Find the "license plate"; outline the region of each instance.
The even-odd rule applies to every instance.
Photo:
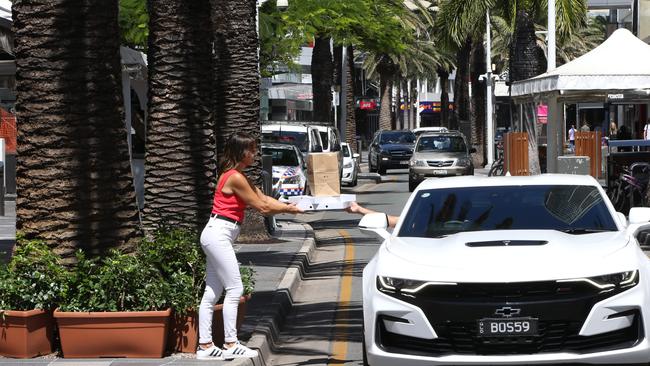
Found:
[[[448,174],[447,170],[434,170],[433,173],[435,175],[446,175]]]
[[[534,318],[508,318],[504,319],[498,318],[487,318],[478,320],[478,336],[485,337],[504,337],[527,336],[534,336],[538,334],[538,320]]]
[[[407,165],[409,164],[409,160],[404,160],[399,162],[401,163],[399,164],[403,165]]]

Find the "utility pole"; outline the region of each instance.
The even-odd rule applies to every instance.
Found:
[[[348,65],[347,58],[347,47],[343,46],[342,48],[341,73],[341,85],[339,97],[339,107],[340,113],[339,126],[339,130],[341,141],[346,141],[346,125],[347,113],[354,113],[347,110],[347,69]]]
[[[548,43],[547,72],[551,71],[556,68],[556,11],[555,0],[548,0],[548,30],[547,28]]]
[[[486,96],[486,122],[487,126],[486,130],[487,134],[486,142],[487,146],[487,165],[489,168],[493,164],[494,158],[494,135],[493,112],[493,108],[492,95],[493,91],[492,86],[493,82],[492,75],[491,48],[491,28],[489,10],[487,10],[486,13],[486,84],[487,91]]]

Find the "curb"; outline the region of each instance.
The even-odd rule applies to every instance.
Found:
[[[316,246],[314,232],[310,225],[305,224],[301,224],[305,230],[305,239],[304,243],[300,249],[295,255],[292,261],[281,280],[272,301],[268,306],[267,313],[255,328],[250,339],[247,341],[247,346],[253,349],[257,349],[259,353],[258,357],[250,359],[236,359],[228,363],[230,366],[266,366],[275,342],[278,339],[280,328],[291,309],[293,304],[293,297],[300,283],[302,277],[303,269],[311,260]]]

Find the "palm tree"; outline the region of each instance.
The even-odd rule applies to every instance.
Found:
[[[356,152],[356,130],[355,101],[355,76],[354,71],[355,67],[354,46],[348,45],[346,55],[347,59],[346,66],[346,99],[346,129],[345,138],[350,147],[353,152]]]
[[[222,153],[226,142],[235,132],[245,132],[259,141],[261,128],[259,118],[259,76],[257,51],[258,39],[256,28],[256,0],[228,0],[224,1],[210,0],[212,8],[212,19],[214,30],[214,64],[215,74],[213,98],[218,158]],[[257,242],[271,239],[265,228],[263,217],[254,210],[248,209],[239,240],[245,242]],[[256,186],[261,187],[262,182],[261,155],[258,148],[258,154],[253,165],[246,169],[245,174]]]
[[[211,104],[212,79],[206,75],[212,75],[211,34],[205,31],[211,27],[209,0],[178,1],[174,0],[149,0],[150,15],[148,56],[149,66],[149,99],[145,186],[145,205],[143,217],[144,229],[152,230],[162,223],[192,229],[199,229],[205,224],[210,213],[216,172],[214,134]]]
[[[83,4],[62,0],[35,1],[15,0],[13,4],[13,12],[17,74],[18,159],[17,164],[17,227],[26,237],[43,239],[69,262],[74,260],[73,253],[78,248],[86,248],[90,253],[99,254],[110,248],[119,247],[129,251],[141,236],[121,103],[121,77],[117,2],[95,0]]]
[[[332,123],[332,94],[331,90],[333,78],[333,70],[334,66],[330,49],[330,45],[331,37],[315,36],[314,45],[311,61],[311,65],[313,104],[313,120],[316,121]]]

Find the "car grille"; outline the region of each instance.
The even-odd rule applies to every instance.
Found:
[[[440,161],[442,160],[428,160],[427,162],[430,167],[450,167],[453,165],[454,161],[452,160]]]
[[[481,303],[508,300],[508,301],[555,300],[561,297],[582,296],[593,296],[598,294],[601,290],[597,289],[585,282],[571,282],[539,281],[540,282],[508,283],[461,283],[451,286],[450,285],[428,286],[418,292],[416,296],[418,301],[423,301],[434,300],[432,301],[463,299],[463,301]]]
[[[401,150],[392,150],[394,151],[390,151],[390,155],[393,156],[399,157],[403,157],[407,156],[409,157],[413,154],[409,151]]]
[[[642,323],[638,309],[634,314],[634,321],[630,327],[602,334],[590,336],[579,336],[578,333],[582,325],[582,321],[539,321],[539,336],[505,337],[478,337],[477,322],[449,322],[436,323],[432,326],[440,338],[431,340],[416,338],[392,333],[387,331],[380,316],[377,329],[379,346],[388,352],[435,357],[453,354],[476,355],[513,355],[562,352],[587,353],[631,347],[640,341],[643,337]]]

